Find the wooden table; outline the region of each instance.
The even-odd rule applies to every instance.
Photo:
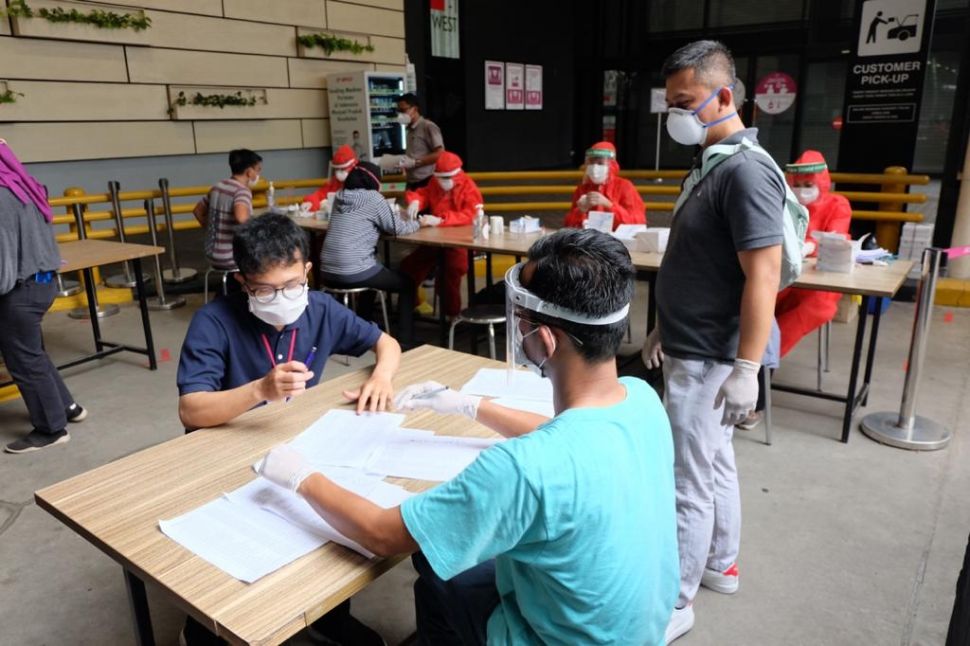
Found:
[[[404,558],[369,559],[334,543],[327,544],[254,583],[245,584],[199,558],[162,534],[157,521],[184,514],[254,479],[251,465],[275,445],[293,438],[330,408],[348,408],[340,394],[343,389],[355,388],[369,375],[369,368],[322,383],[287,404],[277,403],[254,409],[222,427],[194,432],[142,451],[34,493],[37,504],[123,566],[139,644],[154,644],[144,582],[155,585],[174,603],[223,638],[235,644],[277,644],[290,637],[363,588]],[[482,367],[503,367],[499,362],[427,346],[406,353],[395,383],[397,388],[432,377],[452,387],[460,386]],[[490,430],[466,419],[424,412],[409,415],[404,426],[432,430],[440,434],[495,437]],[[430,488],[433,483],[402,479],[391,480],[415,492]]]
[[[866,405],[872,375],[882,307],[875,307],[863,378],[860,386],[859,377],[870,303],[873,299],[893,297],[900,289],[914,263],[910,260],[895,260],[887,266],[857,265],[851,274],[817,271],[815,258],[806,260],[802,274],[793,286],[798,288],[861,296],[862,300],[851,362],[848,390],[845,395],[781,384],[772,384],[772,389],[844,403],[841,442],[848,442],[852,419],[858,407]],[[491,253],[524,256],[533,242],[549,232],[530,234],[514,234],[507,231],[502,235],[474,240],[472,226],[424,228],[413,234],[396,238],[401,241],[417,243],[444,248],[463,248],[487,253],[486,278],[491,281]],[[663,253],[631,252],[631,258],[638,273],[649,283],[647,323],[648,332],[653,326],[656,316],[656,277],[663,259]],[[471,254],[469,258],[468,291],[470,295],[476,293]]]

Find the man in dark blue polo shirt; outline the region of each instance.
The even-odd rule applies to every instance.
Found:
[[[376,353],[376,364],[371,375],[358,390],[343,392],[348,399],[357,401],[357,412],[386,410],[393,399],[392,379],[399,365],[401,351],[397,342],[371,322],[364,321],[327,294],[308,289],[307,276],[311,266],[306,236],[299,226],[286,216],[269,214],[251,220],[235,229],[233,253],[243,291],[208,303],[195,313],[183,344],[177,377],[180,419],[188,431],[223,424],[260,404],[295,397],[318,383],[329,355],[336,354],[359,356],[371,349]],[[347,602],[311,626],[325,643],[362,644],[384,644],[379,635],[350,616]],[[190,618],[183,632],[185,644],[223,643]]]

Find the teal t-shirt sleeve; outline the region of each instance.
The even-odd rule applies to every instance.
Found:
[[[538,499],[513,457],[501,444],[482,452],[478,459],[454,479],[404,502],[401,511],[404,523],[438,576],[447,580],[468,569],[508,551],[522,542],[527,533],[532,534],[538,521]],[[537,540],[545,540],[544,529],[540,528]]]

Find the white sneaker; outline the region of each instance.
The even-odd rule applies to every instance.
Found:
[[[734,594],[739,589],[739,572],[736,562],[729,567],[729,568],[722,572],[705,568],[700,585],[719,593],[726,594]]]
[[[674,608],[673,612],[665,632],[665,644],[670,644],[677,639],[691,630],[694,624],[695,617],[692,605],[688,605],[683,608]]]

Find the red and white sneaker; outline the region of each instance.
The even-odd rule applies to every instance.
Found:
[[[701,585],[716,592],[724,594],[734,594],[739,589],[739,572],[736,562],[722,572],[705,568],[701,581]]]

